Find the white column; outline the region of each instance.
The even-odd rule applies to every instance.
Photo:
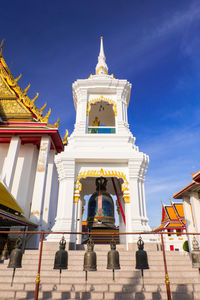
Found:
[[[190,200],[192,208],[193,215],[194,221],[195,230],[196,232],[200,232],[200,204],[198,192],[192,192],[190,195]]]
[[[190,203],[190,201],[189,197],[184,196],[183,199],[183,203],[184,213],[186,224],[186,231],[189,232],[195,232],[195,229],[193,219],[192,211]],[[192,249],[192,236],[190,235],[188,235],[188,240],[190,252]]]
[[[59,189],[58,200],[57,213],[55,223],[52,229],[52,231],[70,232],[75,231],[75,223],[76,213],[75,204],[73,200],[74,193],[75,169],[75,163],[74,159],[70,159],[62,157],[62,153],[56,157],[56,163],[59,179]],[[63,235],[50,234],[47,238],[48,241],[59,241]],[[65,236],[67,242],[74,242],[74,237],[69,235]]]
[[[39,225],[38,230],[41,230],[43,212],[44,200],[46,181],[47,170],[48,162],[49,152],[51,141],[50,137],[48,136],[43,136],[41,139],[38,159],[36,173],[34,187],[32,199],[31,214],[30,218],[33,222],[38,224]]]
[[[11,138],[11,139],[8,151],[7,156],[5,159],[2,172],[2,179],[7,186],[10,191],[12,186],[15,170],[18,156],[21,143],[20,137],[19,136],[15,136]]]
[[[43,214],[42,225],[42,229],[46,231],[50,230],[49,229],[50,216],[51,204],[52,200],[53,202],[52,196],[53,184],[53,180],[54,164],[55,150],[50,150],[49,155],[48,164],[47,175],[45,191],[44,204]]]

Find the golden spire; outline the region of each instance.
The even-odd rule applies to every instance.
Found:
[[[96,75],[107,75],[108,73],[108,67],[106,63],[106,58],[104,52],[103,42],[103,38],[101,35],[100,40],[100,50],[98,58],[98,62],[96,66]]]

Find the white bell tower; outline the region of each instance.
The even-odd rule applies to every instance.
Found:
[[[82,231],[82,216],[86,206],[85,196],[92,194],[95,190],[95,179],[100,176],[106,177],[108,181],[108,186],[107,190],[110,194],[114,195],[118,194],[118,201],[116,200],[117,209],[119,216],[119,231],[123,232],[140,231],[150,231],[147,218],[144,185],[145,175],[150,157],[139,151],[138,146],[135,145],[135,139],[129,129],[127,114],[127,109],[129,104],[131,88],[131,84],[126,80],[115,79],[113,75],[108,75],[108,69],[103,47],[103,39],[101,36],[100,51],[96,68],[96,73],[87,79],[82,79],[78,80],[73,83],[73,96],[76,113],[76,120],[74,129],[63,152],[57,155],[56,160],[56,164],[59,176],[59,195],[56,222],[51,231],[74,231],[78,232]],[[130,235],[120,237],[120,243],[131,243],[139,238]],[[69,241],[73,243],[81,243],[81,235],[74,236],[69,237]],[[59,239],[61,238],[55,235],[49,235],[48,240]]]

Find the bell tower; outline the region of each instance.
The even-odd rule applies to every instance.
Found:
[[[135,145],[135,138],[130,131],[128,122],[127,111],[129,103],[131,90],[131,84],[126,80],[116,79],[113,75],[109,75],[104,52],[103,41],[103,37],[100,38],[100,50],[94,76],[91,74],[88,79],[78,79],[73,84],[73,98],[76,111],[76,120],[73,132],[69,138],[65,147],[64,151],[56,156],[56,164],[59,176],[59,195],[56,222],[52,229],[54,231],[82,231],[82,217],[86,208],[86,198],[95,192],[96,187],[95,183],[97,178],[104,177],[107,181],[107,192],[115,197],[114,204],[117,208],[119,223],[119,231],[123,232],[140,231],[149,231],[150,229],[146,212],[146,208],[144,182],[149,159],[147,155],[139,151],[139,147]],[[129,235],[120,237],[120,243],[130,243],[135,241],[136,237]],[[69,242],[81,244],[81,239],[80,235],[69,237]],[[61,239],[56,235],[49,235],[48,240]]]

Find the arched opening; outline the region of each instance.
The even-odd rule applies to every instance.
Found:
[[[82,215],[81,219],[80,230],[81,231],[86,233],[81,242],[82,243],[86,242],[88,238],[87,232],[91,231],[96,232],[97,230],[101,230],[102,234],[106,231],[109,232],[117,231],[115,232],[124,231],[124,221],[122,217],[122,212],[120,211],[120,207],[112,181],[112,177],[106,177],[106,189],[101,193],[98,189],[96,182],[100,177],[86,177],[80,179],[81,188],[80,197],[80,207]],[[114,180],[117,187],[118,195],[119,199],[120,199],[123,212],[125,213],[125,204],[123,198],[122,186],[125,181],[121,178],[116,178],[115,176]],[[110,237],[102,237],[98,240],[100,241],[95,240],[95,242],[104,243],[110,242]],[[116,241],[119,242],[119,237],[116,237]]]
[[[103,100],[100,100],[100,101],[90,104],[90,107],[88,119],[88,133],[108,134],[117,132],[116,131],[115,126],[115,114],[113,108],[114,104],[107,102]]]

